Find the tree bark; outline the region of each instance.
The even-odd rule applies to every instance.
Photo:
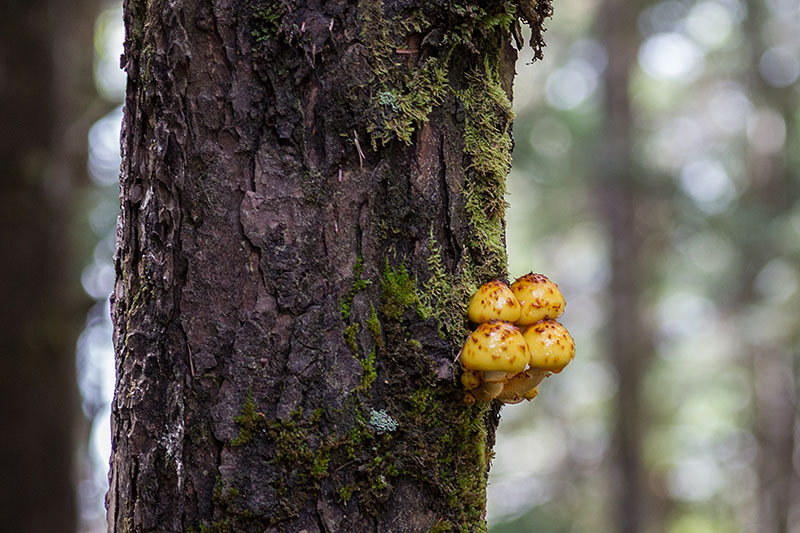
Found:
[[[107,505],[110,531],[471,531],[484,529],[485,487],[498,413],[497,405],[464,405],[454,359],[466,334],[465,301],[478,283],[505,276],[504,227],[504,183],[510,160],[510,94],[516,51],[510,44],[518,9],[535,30],[532,42],[540,53],[540,23],[550,13],[547,3],[383,1],[379,0],[170,2],[130,0],[125,4],[126,45],[123,63],[129,76],[124,122],[121,204],[113,307],[118,378],[112,416],[113,452]]]
[[[87,101],[81,97],[91,95],[91,43],[96,4],[90,0],[72,3],[68,8],[58,1],[34,0],[27,2],[5,2],[0,28],[0,166],[0,248],[4,253],[0,268],[0,425],[5,431],[0,443],[0,521],[3,530],[19,532],[74,531],[76,526],[74,458],[76,454],[78,407],[75,374],[75,343],[89,302],[81,298],[69,207],[86,169],[86,135],[90,122],[79,120]]]

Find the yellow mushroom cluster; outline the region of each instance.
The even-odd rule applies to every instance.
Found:
[[[574,357],[575,344],[566,328],[555,320],[564,313],[565,301],[557,285],[541,274],[530,273],[517,279],[510,287],[500,281],[491,281],[480,287],[471,300],[468,310],[469,320],[478,325],[465,342],[459,357],[463,368],[461,382],[466,391],[465,402],[486,401],[497,399],[508,404],[533,399],[538,393],[537,387],[545,377],[561,371]]]

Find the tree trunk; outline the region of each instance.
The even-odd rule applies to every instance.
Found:
[[[0,523],[4,531],[20,532],[75,531],[76,524],[73,459],[76,454],[77,391],[75,377],[75,344],[86,310],[77,281],[77,264],[70,236],[70,206],[75,197],[75,187],[86,167],[86,135],[90,122],[77,120],[86,102],[75,97],[91,94],[91,29],[96,14],[93,1],[74,2],[68,7],[57,1],[5,2],[0,30],[0,180],[0,250],[4,251],[0,269],[0,426],[5,430],[0,443]]]
[[[484,529],[485,485],[497,421],[497,405],[464,405],[454,358],[466,334],[465,301],[478,283],[505,276],[504,183],[510,160],[510,91],[516,54],[509,37],[517,24],[516,8],[534,27],[533,44],[540,50],[540,22],[550,12],[547,4],[499,2],[468,3],[379,0],[180,2],[130,0],[125,4],[126,46],[123,62],[129,76],[123,131],[122,200],[116,261],[117,282],[113,303],[118,378],[112,418],[114,447],[107,504],[111,531],[468,531]]]
[[[800,471],[791,467],[800,449],[800,412],[797,408],[800,393],[797,331],[793,327],[785,331],[776,328],[766,339],[746,338],[745,345],[752,364],[754,394],[753,403],[754,411],[753,432],[758,444],[755,466],[758,483],[756,494],[756,531],[760,533],[793,533],[800,514]],[[750,146],[745,161],[751,182],[746,199],[740,202],[739,211],[744,217],[753,212],[774,222],[791,212],[798,196],[797,171],[791,153],[798,140],[796,121],[797,96],[793,87],[771,87],[759,74],[759,59],[773,44],[763,31],[771,21],[768,8],[752,0],[746,3],[749,15],[745,27],[750,37],[752,65],[747,81],[755,104],[760,111],[768,110],[779,115],[786,127],[786,139],[781,151],[766,154]],[[762,270],[771,260],[787,258],[784,242],[764,238],[764,231],[740,237],[740,254],[748,259],[741,271],[742,288],[730,307],[737,309],[757,308],[764,303],[757,289],[758,279]],[[792,303],[782,303],[788,310]]]
[[[618,376],[618,384],[612,442],[612,456],[615,479],[615,530],[624,533],[637,533],[646,529],[645,519],[657,520],[650,512],[653,502],[645,480],[641,448],[645,430],[646,414],[642,404],[641,381],[653,350],[641,303],[641,251],[645,233],[637,217],[642,201],[641,187],[636,177],[632,153],[632,115],[629,92],[630,75],[635,62],[638,39],[636,28],[637,6],[624,0],[604,0],[601,10],[601,38],[608,55],[608,64],[605,77],[605,113],[598,149],[599,156],[593,170],[596,176],[598,209],[610,237],[610,259],[611,275],[609,293],[610,302],[607,342],[609,356]]]

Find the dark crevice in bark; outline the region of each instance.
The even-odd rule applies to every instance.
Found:
[[[445,257],[454,257],[454,264],[458,264],[460,260],[460,251],[455,244],[454,239],[454,235],[451,226],[451,204],[450,199],[449,184],[447,180],[447,164],[445,156],[445,134],[439,135],[439,160],[441,167],[440,174],[440,188],[442,196],[442,203],[443,211],[440,218],[444,221],[444,239],[445,247],[443,251]],[[447,269],[452,269],[452,265],[446,265]]]

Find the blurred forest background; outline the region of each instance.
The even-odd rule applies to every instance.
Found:
[[[532,270],[545,273],[560,284],[568,303],[564,321],[578,343],[577,360],[556,379],[544,383],[533,403],[504,407],[489,486],[490,532],[650,532],[655,533],[800,532],[800,243],[800,3],[796,0],[555,0],[555,15],[547,24],[545,59],[530,66],[530,49],[521,53],[515,90],[515,153],[509,184],[508,243],[511,278]],[[68,456],[77,445],[76,513],[80,533],[105,532],[103,502],[110,445],[109,412],[114,376],[108,297],[114,282],[112,259],[118,202],[119,136],[125,77],[118,67],[123,37],[119,2],[84,2],[82,10],[61,16],[85,16],[66,48],[93,66],[94,89],[74,84],[81,111],[56,124],[53,160],[70,161],[88,145],[88,164],[71,175],[39,169],[30,158],[13,166],[7,149],[17,134],[10,119],[3,127],[5,172],[40,172],[49,211],[36,215],[45,229],[59,230],[77,253],[18,253],[14,268],[26,270],[26,262],[58,261],[60,275],[41,274],[69,288],[70,310],[89,309],[77,345],[77,379],[82,417],[75,400],[75,429],[68,434],[41,431],[44,421],[20,427],[15,405],[33,395],[24,385],[3,381],[2,429],[7,436],[26,433]],[[0,35],[0,86],[4,98],[19,79],[10,69],[9,54],[23,55],[32,22]],[[11,353],[26,353],[11,342],[17,322],[6,317],[25,314],[5,304],[3,318],[11,324],[3,334],[4,365],[24,366]],[[4,221],[37,204],[18,204],[29,185],[0,189]],[[32,452],[28,444],[8,436],[3,467]],[[4,272],[4,299],[23,298],[13,291],[44,284],[36,278],[10,281]],[[5,225],[3,247],[14,254],[24,233]],[[59,26],[58,0],[33,2]],[[47,88],[30,94],[47,108],[60,105]],[[85,297],[74,296],[66,279],[79,271]],[[7,475],[0,484],[3,495],[22,491]],[[46,391],[37,394],[33,405],[47,409]],[[93,24],[94,50],[84,42]],[[56,83],[44,72],[38,83]],[[74,381],[69,367],[58,374]]]

